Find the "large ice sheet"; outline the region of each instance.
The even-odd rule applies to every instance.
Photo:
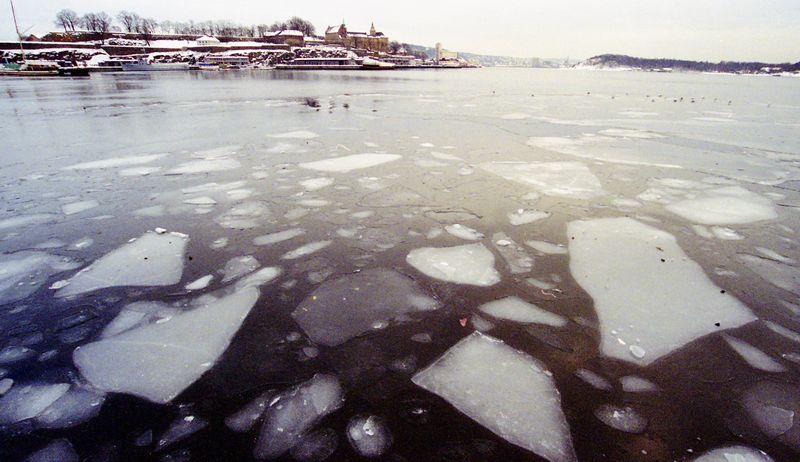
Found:
[[[139,238],[105,255],[73,276],[67,286],[58,290],[57,296],[62,297],[75,295],[115,286],[166,286],[180,282],[183,269],[183,257],[188,240],[185,236],[174,233],[159,234],[155,233],[147,233]]]
[[[403,156],[392,154],[375,154],[370,153],[366,154],[357,154],[344,156],[299,164],[301,168],[309,169],[318,171],[340,173],[345,173],[353,170],[367,168],[394,161],[399,159]]]
[[[533,163],[489,163],[481,164],[480,167],[489,172],[508,180],[532,187],[542,194],[546,195],[576,199],[589,199],[606,194],[599,180],[588,168],[585,164],[578,162],[535,162]]]
[[[705,452],[690,462],[773,462],[773,459],[763,452],[759,450],[744,446],[738,445],[713,449]]]
[[[600,324],[601,338],[601,351],[605,355],[646,365],[696,339],[714,331],[737,327],[757,319],[748,308],[729,294],[725,293],[709,279],[698,264],[688,258],[678,245],[674,236],[630,218],[607,218],[583,221],[573,221],[568,225],[570,269],[575,280],[592,296]]]
[[[259,290],[252,286],[247,286],[223,298],[212,300],[197,308],[175,316],[164,322],[152,324],[124,332],[118,335],[79,347],[73,354],[73,360],[84,377],[96,388],[109,392],[129,393],[160,403],[169,402],[213,366],[221,354],[225,351],[259,296]]]
[[[411,379],[415,384],[442,397],[463,413],[511,443],[531,451],[553,462],[576,461],[569,427],[561,408],[560,395],[551,374],[540,362],[526,354],[516,350],[493,338],[479,333],[473,333],[452,347],[432,364]]]
[[[62,168],[65,170],[80,170],[101,169],[139,165],[150,163],[165,156],[165,154],[152,154],[154,155],[132,156],[120,157],[82,163],[76,164]]]
[[[471,244],[444,248],[421,248],[413,250],[407,255],[406,260],[409,264],[427,276],[445,281],[480,286],[490,286],[500,282],[500,275],[494,267],[494,255],[482,244]]]
[[[384,269],[371,269],[324,283],[305,299],[291,315],[304,331],[314,342],[329,346],[336,346],[372,329],[376,323],[382,323],[413,312],[434,310],[438,308],[438,302],[424,294],[413,280],[395,271]]]

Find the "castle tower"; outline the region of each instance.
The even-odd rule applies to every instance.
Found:
[[[375,36],[376,34],[376,30],[374,24],[374,22],[372,22],[371,27],[369,33],[370,36]]]

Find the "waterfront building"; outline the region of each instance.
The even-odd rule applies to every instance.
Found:
[[[389,52],[389,38],[382,32],[377,31],[373,23],[370,28],[369,32],[359,32],[349,31],[344,23],[339,26],[330,26],[326,29],[325,36],[325,44],[344,46],[350,48],[355,48],[384,53]]]

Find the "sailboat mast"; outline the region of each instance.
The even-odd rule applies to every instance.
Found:
[[[22,57],[22,61],[24,62],[25,60],[25,56],[24,49],[22,43],[22,37],[19,31],[19,27],[18,26],[14,7],[13,2],[12,0],[9,0],[11,6],[13,21],[14,19],[15,28],[18,39]]]

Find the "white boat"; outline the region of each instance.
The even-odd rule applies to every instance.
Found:
[[[297,58],[287,63],[275,65],[275,69],[294,70],[358,70],[363,69],[363,65],[352,58]]]

